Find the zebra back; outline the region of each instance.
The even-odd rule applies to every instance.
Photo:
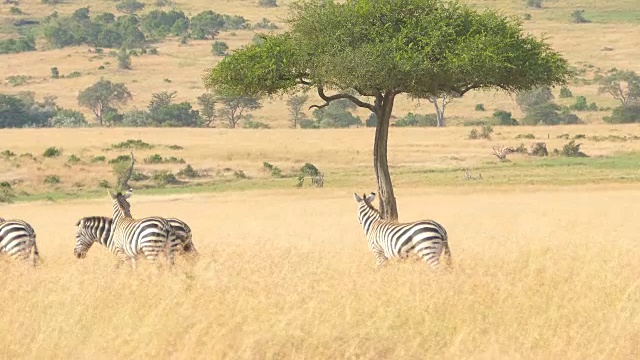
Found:
[[[3,220],[0,224],[0,254],[8,254],[11,258],[24,261],[28,260],[29,256],[32,256],[32,265],[35,267],[39,259],[39,252],[36,243],[36,234],[34,229],[26,222],[22,220]]]
[[[113,227],[111,218],[99,216],[82,217],[76,224],[77,228],[76,235],[76,245],[74,249],[74,255],[78,258],[84,258],[86,254],[95,241],[107,247],[111,252],[115,252],[112,234]]]

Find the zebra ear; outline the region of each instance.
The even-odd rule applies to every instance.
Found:
[[[354,196],[355,201],[359,203],[363,201],[363,199],[357,194],[355,193],[353,194]]]
[[[124,198],[126,199],[129,198],[132,194],[132,189],[130,189],[124,194]]]
[[[115,195],[110,191],[112,190],[107,189],[107,192],[112,199],[115,199]]]
[[[366,201],[367,203],[371,203],[375,198],[376,194],[372,192],[366,197]]]

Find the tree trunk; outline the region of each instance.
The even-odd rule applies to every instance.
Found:
[[[446,98],[443,98],[443,102],[442,109],[439,105],[438,102],[438,98],[433,98],[429,100],[434,104],[434,105],[436,113],[437,127],[443,127],[445,126],[444,119],[444,110],[446,105],[445,104]]]
[[[376,129],[373,153],[375,174],[377,178],[380,213],[383,219],[397,221],[398,217],[397,206],[389,171],[387,157],[387,142],[388,138],[389,122],[393,107],[394,97],[394,93],[385,94],[382,102],[376,110],[376,115],[378,119]]]

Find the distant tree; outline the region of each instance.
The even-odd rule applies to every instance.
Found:
[[[516,95],[516,102],[521,109],[526,112],[530,109],[543,105],[547,104],[554,99],[554,95],[549,87],[538,87],[533,89],[519,92]]]
[[[309,96],[305,94],[298,95],[294,95],[290,97],[287,101],[287,106],[289,107],[290,121],[290,127],[296,129],[300,121],[307,118],[306,114],[302,110],[304,105],[308,100]]]
[[[214,12],[209,10],[200,13],[190,19],[190,25],[191,35],[196,39],[214,39],[218,35],[219,31],[223,29],[225,22],[223,15]]]
[[[239,122],[243,119],[243,113],[246,111],[251,111],[263,107],[258,98],[250,96],[235,96],[224,95],[216,97],[216,102],[224,106],[218,110],[219,116],[227,121],[229,128],[235,128]]]
[[[121,12],[131,15],[132,15],[141,10],[144,8],[145,4],[136,0],[122,0],[117,4],[116,5],[116,9]]]
[[[600,80],[599,93],[603,94],[605,93],[610,95],[615,99],[619,101],[622,106],[626,106],[634,104],[640,103],[640,76],[633,71],[616,70],[611,71],[604,77]]]
[[[151,125],[173,127],[193,127],[200,126],[200,116],[198,110],[193,110],[191,104],[187,102],[173,104],[177,92],[164,91],[152,94],[152,98],[148,106],[148,119]]]
[[[574,23],[588,23],[591,21],[584,17],[584,10],[580,9],[581,10],[574,10],[571,14],[571,21]]]
[[[149,113],[153,113],[159,109],[166,107],[172,104],[177,92],[175,91],[168,92],[166,91],[161,92],[152,94],[152,98],[149,103],[148,108]]]
[[[141,25],[142,30],[147,34],[158,39],[162,38],[171,33],[177,36],[183,35],[188,29],[189,25],[189,21],[184,12],[173,10],[166,12],[162,10],[154,10],[142,16]]]
[[[81,92],[78,97],[78,105],[89,108],[94,114],[100,125],[103,126],[103,118],[105,110],[115,108],[120,105],[125,104],[132,99],[132,95],[123,83],[113,83],[108,80],[100,79],[99,81],[82,91]]]
[[[329,104],[328,106],[315,109],[312,114],[320,128],[347,128],[356,125],[362,125],[361,119],[350,112],[354,106],[351,102],[347,100],[336,101]]]
[[[226,42],[218,41],[214,41],[212,44],[212,54],[215,56],[226,56],[229,48]]]
[[[51,78],[56,79],[58,79],[60,74],[59,75],[59,71],[57,67],[53,67],[50,69],[51,77]]]
[[[215,109],[215,105],[216,101],[213,95],[209,93],[205,93],[197,97],[197,101],[200,107],[200,113],[204,121],[204,125],[209,126],[214,126],[215,117],[216,117]]]
[[[453,94],[442,93],[441,95],[437,96],[427,96],[426,99],[434,105],[436,113],[437,127],[445,127],[445,119],[444,114],[446,107],[456,96]]]
[[[131,55],[124,49],[122,49],[118,55],[117,59],[118,61],[118,66],[120,69],[129,70],[131,69]]]

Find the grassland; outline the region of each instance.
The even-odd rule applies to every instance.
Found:
[[[69,108],[77,108],[77,93],[102,77],[126,84],[133,94],[133,100],[121,110],[145,108],[154,92],[177,90],[176,101],[188,101],[195,104],[197,96],[205,92],[202,78],[207,69],[215,65],[222,58],[211,55],[211,41],[191,41],[187,44],[180,44],[179,39],[171,38],[153,45],[160,51],[158,56],[147,55],[133,58],[133,71],[117,69],[115,58],[90,52],[87,46],[50,50],[45,42],[38,41],[40,51],[0,56],[0,66],[8,70],[2,74],[5,78],[22,75],[33,77],[26,83],[16,87],[5,81],[0,86],[0,91],[10,93],[32,90],[40,100],[45,96],[56,96],[60,105]],[[532,19],[524,22],[525,31],[544,37],[579,70],[589,70],[580,77],[587,80],[570,85],[575,96],[581,95],[605,108],[617,105],[614,99],[597,91],[597,84],[589,82],[596,72],[602,73],[611,68],[640,71],[640,66],[633,60],[640,57],[640,41],[637,36],[640,14],[635,2],[629,0],[595,1],[544,1],[542,9],[525,8],[524,1],[515,0],[495,1],[478,0],[469,2],[481,8],[491,7],[498,8],[506,14],[521,16],[531,13]],[[488,117],[497,109],[511,111],[517,119],[522,115],[512,98],[503,93],[485,92],[473,92],[461,99],[455,100],[447,109],[449,124],[454,125],[468,120]],[[203,10],[211,10],[222,13],[240,15],[255,23],[266,17],[284,29],[288,2],[282,0],[277,8],[259,8],[256,1],[219,1],[212,3],[205,1],[176,1],[174,6],[193,15]],[[21,5],[25,15],[10,15],[5,4],[0,16],[6,24],[20,18],[42,18],[55,10],[62,14],[68,14],[82,6],[90,6],[92,12],[115,11],[115,2],[75,1],[69,0],[55,7],[34,3]],[[263,108],[253,114],[256,120],[268,123],[273,127],[288,127],[285,99],[265,99]],[[221,33],[218,40],[226,42],[233,51],[250,42],[256,30],[242,30]],[[401,98],[396,102],[395,115],[401,117],[408,112],[433,113],[432,104]],[[570,24],[570,13],[579,8],[586,9],[585,16],[593,22],[586,24]],[[588,123],[601,123],[607,111],[594,112],[579,112],[579,116]],[[62,75],[78,71],[81,77],[50,79],[50,68],[56,66]],[[7,25],[3,27],[5,36],[15,36],[20,29]],[[474,111],[475,104],[484,104],[486,112]],[[559,103],[567,106],[573,99],[559,99]],[[150,1],[146,2],[148,10],[158,8]],[[369,115],[361,110],[358,114],[363,120]],[[80,109],[90,118],[88,109]],[[312,95],[310,103],[319,101]],[[601,51],[610,47],[613,51]]]

